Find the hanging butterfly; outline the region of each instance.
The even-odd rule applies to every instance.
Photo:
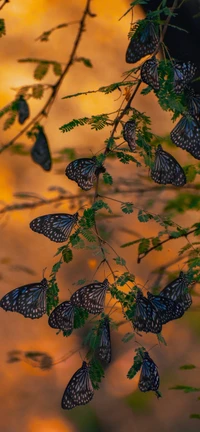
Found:
[[[15,289],[6,294],[0,301],[0,306],[6,311],[18,312],[18,313],[22,314],[25,318],[29,318],[34,319],[42,317],[46,312],[46,292],[48,288],[47,280],[44,278],[41,282],[29,284]]]
[[[162,323],[158,313],[157,312],[154,306],[147,298],[143,296],[141,290],[138,290],[136,300],[136,305],[135,314],[133,320],[133,326],[136,330],[140,331],[156,333],[156,334],[161,332],[162,328]]]
[[[48,323],[50,327],[61,330],[67,332],[72,332],[74,324],[74,307],[71,303],[70,301],[64,301],[64,302],[58,305],[51,313],[49,317]]]
[[[153,54],[156,49],[158,48],[159,40],[157,32],[157,28],[155,27],[154,23],[146,20],[143,20],[143,21],[145,25],[141,27],[141,26],[138,27],[135,32],[130,41],[126,54],[126,62],[129,63],[135,63],[143,57],[149,54]]]
[[[126,142],[127,142],[129,147],[132,152],[134,152],[136,147],[136,142],[135,140],[136,136],[135,131],[136,133],[136,124],[134,120],[129,120],[131,121],[127,121],[124,125],[123,132],[123,137]]]
[[[38,217],[34,219],[30,222],[30,227],[33,231],[43,235],[47,237],[52,241],[57,242],[65,242],[69,237],[72,230],[78,219],[78,213],[72,214],[59,213],[57,214],[53,214],[45,215]]]
[[[155,57],[152,57],[152,58],[148,60],[142,65],[141,70],[141,77],[142,81],[148,85],[149,85],[155,90],[159,90],[160,86],[159,84],[158,71],[158,63]]]
[[[94,392],[91,380],[89,374],[89,366],[84,360],[81,367],[81,368],[77,370],[75,374],[73,375],[66,388],[63,395],[61,405],[63,409],[72,409],[77,406],[86,404],[90,402],[94,396]]]
[[[155,308],[161,320],[162,324],[166,324],[168,322],[172,320],[178,319],[182,317],[184,313],[184,310],[182,306],[178,303],[169,298],[158,295],[154,295],[149,292],[147,294],[148,299],[152,304]]]
[[[43,128],[40,126],[38,134],[35,142],[31,150],[31,155],[34,162],[38,164],[46,171],[50,171],[51,169],[52,163],[51,156],[48,143],[46,136],[43,131]]]
[[[100,282],[95,282],[91,284],[85,286],[81,288],[74,292],[70,299],[71,303],[77,307],[81,307],[88,311],[89,313],[94,314],[98,314],[102,312],[104,308],[105,296],[109,286],[108,281],[106,278],[102,283]]]
[[[155,391],[156,394],[159,399],[160,395],[158,391],[160,381],[158,369],[156,365],[147,352],[145,351],[144,355],[143,356],[143,360],[141,372],[139,381],[138,386],[139,390],[143,392],[151,391]]]
[[[192,88],[189,88],[187,94],[188,110],[191,115],[195,117],[196,116],[200,116],[200,94],[196,94]]]
[[[66,167],[65,174],[68,178],[74,181],[84,190],[90,190],[93,186],[94,182],[99,174],[105,172],[105,168],[101,165],[100,166],[97,162],[96,156],[91,158],[83,158],[77,159],[72,162]]]
[[[170,134],[171,139],[175,145],[187,151],[195,158],[199,160],[200,160],[200,124],[197,119],[191,116],[183,116],[173,129]]]
[[[151,171],[151,177],[156,183],[163,184],[171,184],[177,186],[184,186],[186,183],[186,177],[184,172],[182,168],[173,156],[169,153],[163,150],[161,145],[157,145],[156,154],[154,163],[153,167]]]
[[[27,118],[29,118],[30,113],[29,111],[29,107],[26,101],[22,95],[20,95],[18,102],[18,122],[21,124],[23,124]]]
[[[169,298],[178,303],[183,308],[184,312],[191,306],[192,302],[192,298],[188,290],[189,283],[187,277],[188,276],[181,271],[178,278],[169,283],[160,293],[159,295],[164,297]]]
[[[192,62],[188,61],[189,62],[179,63],[175,62],[173,66],[174,77],[173,82],[174,90],[176,94],[180,94],[184,89],[189,82],[193,79],[196,73],[197,69],[197,68]]]
[[[111,346],[110,331],[110,327],[109,320],[108,316],[105,316],[105,317],[101,323],[99,329],[98,333],[100,338],[99,345],[97,351],[97,355],[98,357],[103,363],[108,364],[111,362]]]

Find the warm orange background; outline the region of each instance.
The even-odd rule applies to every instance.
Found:
[[[0,312],[1,343],[0,366],[1,380],[0,403],[0,431],[5,432],[87,432],[106,431],[121,432],[125,431],[164,432],[199,431],[199,420],[189,420],[190,413],[200,412],[197,392],[189,395],[168,390],[172,385],[181,384],[200,386],[198,369],[190,371],[180,371],[179,366],[188,363],[199,365],[200,349],[199,345],[200,329],[199,311],[193,307],[182,319],[165,327],[164,334],[169,346],[156,347],[151,354],[160,369],[162,399],[157,400],[153,394],[143,394],[137,391],[138,376],[132,381],[126,380],[126,374],[132,363],[135,345],[132,341],[125,345],[121,341],[123,335],[132,330],[129,324],[120,327],[119,331],[112,333],[113,361],[106,371],[106,377],[90,405],[65,413],[60,407],[61,397],[69,379],[82,362],[79,352],[66,361],[58,364],[49,371],[42,371],[23,362],[11,364],[6,363],[8,350],[42,350],[52,356],[55,362],[72,350],[79,349],[84,331],[76,332],[66,340],[48,327],[46,316],[39,320],[25,320],[22,315]],[[124,59],[128,41],[127,37],[130,21],[130,15],[118,21],[129,5],[125,0],[92,1],[92,11],[97,14],[97,18],[89,19],[77,55],[90,58],[94,67],[90,69],[79,63],[75,64],[65,79],[48,118],[42,121],[55,157],[58,150],[64,147],[76,147],[78,155],[87,156],[101,148],[109,134],[108,127],[98,134],[87,127],[80,127],[69,133],[63,135],[58,128],[72,119],[116,110],[120,103],[118,91],[110,95],[94,94],[68,100],[60,99],[65,95],[97,88],[119,80],[123,71],[130,69]],[[34,64],[17,63],[18,59],[28,57],[42,58],[66,62],[76,34],[77,26],[71,26],[55,32],[48,43],[34,41],[42,32],[61,23],[79,19],[86,1],[78,0],[72,2],[60,0],[21,1],[11,0],[1,12],[6,21],[7,35],[0,40],[1,54],[1,73],[0,90],[2,107],[15,97],[13,88],[33,83]],[[31,211],[12,212],[1,218],[1,245],[0,258],[1,296],[18,286],[42,279],[42,270],[46,267],[49,276],[57,246],[46,238],[33,233],[29,228],[29,221],[39,215],[56,211],[56,207],[46,206]],[[1,201],[7,203],[14,202],[13,193],[30,191],[50,198],[55,195],[47,189],[53,185],[59,185],[71,191],[77,191],[76,186],[63,175],[55,174],[58,168],[64,171],[65,163],[54,166],[52,172],[46,173],[28,157],[16,156],[7,151],[0,156],[0,183]],[[109,230],[113,232],[111,243],[126,260],[130,271],[137,275],[137,282],[151,287],[155,278],[151,272],[163,263],[172,260],[177,256],[178,242],[169,242],[162,253],[153,252],[139,265],[135,264],[137,247],[121,250],[120,244],[137,238],[121,231],[121,227],[127,227],[142,236],[149,236],[161,229],[154,223],[138,224],[136,213],[109,221]],[[90,252],[75,251],[75,260],[61,269],[58,276],[61,302],[67,299],[74,288],[72,283],[83,277],[91,278],[99,259]],[[154,95],[145,97],[138,95],[134,103],[136,108],[151,115],[154,132],[161,135],[169,133],[171,126],[170,117],[159,108]],[[116,178],[123,176],[133,180],[133,186],[142,183],[134,165],[124,167],[110,160],[106,163],[108,171]],[[12,128],[1,134],[1,144],[5,143],[21,130],[21,126],[16,122]],[[189,211],[186,216],[175,219],[185,226],[198,221],[198,215]],[[152,196],[143,197],[134,193],[125,199],[141,207]],[[182,163],[193,163],[193,159],[180,150],[175,150],[175,154]],[[153,210],[159,212],[169,195],[165,192],[160,195]],[[140,340],[148,348],[157,343],[156,336],[147,335]],[[44,100],[30,100],[31,114],[36,114]],[[55,78],[50,71],[43,81],[53,83]],[[60,212],[69,211],[68,202],[57,207]],[[142,16],[142,11],[136,8],[135,19]],[[19,141],[32,145],[24,135]],[[118,204],[111,207],[121,215]],[[177,271],[179,264],[175,264],[169,270]],[[97,275],[102,280],[106,269]],[[194,304],[199,305],[195,297]]]

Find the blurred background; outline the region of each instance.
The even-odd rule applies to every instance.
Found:
[[[122,338],[128,332],[132,331],[130,324],[125,324],[111,334],[113,353],[113,358],[99,390],[89,405],[66,412],[61,409],[60,404],[63,392],[70,378],[80,366],[85,353],[81,349],[81,341],[88,329],[77,330],[68,338],[64,338],[48,326],[46,315],[40,320],[26,320],[19,314],[0,312],[1,343],[0,362],[1,389],[0,396],[0,430],[6,432],[112,432],[134,431],[162,432],[199,431],[199,420],[188,418],[193,413],[200,413],[200,406],[197,398],[200,393],[185,393],[168,389],[176,385],[186,385],[199,387],[200,329],[198,287],[194,288],[193,305],[182,319],[168,324],[163,332],[167,345],[156,346],[151,352],[151,356],[158,366],[160,373],[162,398],[157,400],[154,394],[142,394],[137,388],[139,374],[131,381],[125,377],[133,362],[134,350],[138,346],[132,340],[124,345]],[[65,148],[76,149],[76,155],[88,157],[104,147],[104,140],[109,137],[109,127],[98,133],[88,127],[79,127],[68,133],[62,134],[58,128],[72,119],[116,111],[124,97],[119,91],[107,95],[97,93],[66,100],[61,98],[66,95],[95,89],[120,80],[123,72],[130,69],[124,60],[128,42],[127,36],[130,24],[130,14],[119,20],[130,4],[125,0],[112,0],[92,3],[92,12],[98,16],[88,19],[77,56],[89,58],[94,68],[87,68],[81,63],[76,63],[65,78],[48,118],[41,120],[55,161],[52,171],[47,173],[28,156],[15,154],[10,149],[0,155],[0,193],[2,205],[22,202],[13,195],[23,192],[33,193],[49,199],[56,196],[56,191],[49,190],[52,186],[60,187],[71,193],[81,193],[74,182],[70,182],[63,174],[68,159],[58,163],[61,150]],[[35,83],[33,75],[35,63],[18,63],[19,59],[31,57],[58,61],[63,64],[67,62],[77,33],[77,24],[55,31],[50,37],[48,42],[35,41],[43,32],[62,23],[79,20],[86,1],[40,0],[40,2],[12,0],[1,10],[1,17],[5,18],[7,35],[0,39],[1,53],[1,72],[0,91],[2,108],[15,98],[15,88]],[[46,213],[77,211],[77,206],[66,200],[56,206],[48,205],[30,210],[13,211],[1,215],[1,242],[0,259],[1,297],[18,286],[42,280],[43,268],[48,267],[44,276],[49,277],[57,248],[56,244],[30,231],[29,222],[34,218]],[[161,253],[153,252],[137,265],[137,245],[121,250],[120,245],[143,236],[155,235],[159,228],[154,221],[144,224],[139,223],[136,212],[130,215],[122,215],[119,203],[110,203],[116,217],[99,219],[99,229],[106,231],[110,242],[120,255],[126,259],[129,270],[136,275],[136,282],[151,290],[153,285],[158,284],[158,269],[163,269],[159,280],[161,288],[183,268],[186,258],[176,263],[178,250],[186,244],[184,240],[168,242]],[[157,190],[149,179],[147,169],[140,170],[132,164],[124,166],[115,160],[108,159],[105,166],[117,183],[124,186],[124,194],[117,194],[116,199],[130,201],[140,208],[163,214],[168,200],[176,196],[173,188]],[[68,299],[78,279],[85,278],[90,283],[100,258],[91,251],[76,250],[72,263],[63,265],[58,275],[61,302]],[[147,96],[137,95],[133,103],[137,109],[151,116],[153,133],[163,136],[168,135],[172,127],[170,116],[161,110],[153,93]],[[197,212],[189,210],[184,214],[176,214],[173,219],[184,227],[199,221]],[[3,131],[3,119],[1,125],[1,144],[5,144],[23,128],[16,122],[8,131]],[[169,149],[182,165],[195,163],[192,157],[179,149]],[[31,116],[36,115],[49,94],[47,89],[43,100],[30,99]],[[137,341],[149,349],[158,342],[155,335],[145,335]],[[54,73],[50,70],[43,81],[49,85],[55,82]],[[26,145],[28,150],[33,144],[24,134],[18,142]],[[45,359],[51,363],[42,369],[40,362],[40,353],[46,353]],[[103,280],[108,274],[107,267],[103,268],[98,273],[98,279]],[[191,370],[179,370],[183,364],[194,364],[198,368]],[[143,12],[139,7],[134,10],[134,20],[143,17]],[[79,203],[84,203],[86,194],[82,193]],[[120,321],[122,315],[116,311],[116,320]],[[120,271],[113,260],[113,269]],[[7,354],[15,350],[14,356]],[[77,351],[70,357],[69,352]]]

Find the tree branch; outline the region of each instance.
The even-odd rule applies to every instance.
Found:
[[[5,5],[11,1],[9,0],[4,0],[4,1],[0,7],[0,10],[2,10]]]

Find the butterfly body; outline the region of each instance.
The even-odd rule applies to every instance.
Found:
[[[158,67],[157,61],[155,57],[153,57],[145,62],[142,66],[141,69],[141,77],[142,81],[148,85],[149,85],[155,90],[159,90],[160,86],[159,83],[158,72],[157,65]]]
[[[91,401],[94,395],[94,392],[91,380],[89,374],[89,366],[84,360],[82,366],[82,367],[76,371],[76,372],[72,377],[67,386],[63,395],[61,405],[63,409],[72,409],[77,406],[86,404]]]
[[[151,171],[151,176],[153,180],[157,183],[162,184],[171,184],[177,186],[184,186],[186,183],[186,177],[184,172],[182,168],[173,156],[169,153],[163,150],[161,145],[158,145],[156,152],[155,160],[153,167]]]
[[[51,169],[52,164],[50,152],[47,139],[44,133],[42,128],[40,128],[35,142],[31,150],[31,155],[34,162],[38,164],[46,171],[50,171]]]
[[[136,307],[135,314],[133,320],[133,326],[136,330],[140,331],[156,333],[157,334],[161,332],[162,328],[162,322],[156,309],[155,308],[147,298],[143,296],[142,292],[138,289],[136,300]]]
[[[200,125],[199,121],[195,118],[191,116],[183,116],[173,129],[170,135],[171,139],[175,145],[187,151],[195,158],[199,160],[200,160]]]
[[[43,235],[47,237],[52,241],[57,242],[65,242],[69,237],[72,230],[74,226],[78,220],[78,213],[72,214],[59,213],[57,214],[53,214],[45,215],[38,217],[34,219],[30,222],[30,227],[33,231]]]
[[[181,307],[183,308],[184,312],[191,306],[192,302],[192,298],[188,290],[188,287],[189,283],[187,279],[187,276],[181,271],[178,278],[169,283],[160,293],[160,296],[167,297],[180,304]]]
[[[144,353],[144,354],[141,372],[139,381],[138,386],[140,391],[144,392],[151,391],[155,391],[157,395],[158,398],[160,396],[157,392],[159,387],[160,381],[158,369],[156,365],[147,352]]]
[[[149,54],[153,54],[156,49],[157,49],[159,42],[159,40],[156,27],[155,27],[154,23],[150,22],[151,21],[146,21],[145,26],[142,28],[138,28],[130,41],[126,54],[126,62],[129,63],[134,63],[138,61],[143,57]]]
[[[135,130],[136,132],[136,125],[134,120],[129,120],[131,121],[127,121],[124,125],[123,132],[123,137],[126,142],[127,142],[130,149],[133,153],[135,151],[136,143],[135,139],[136,137]]]
[[[49,317],[48,324],[53,328],[61,330],[66,332],[70,332],[73,330],[74,322],[74,307],[71,303],[70,301],[65,301],[57,306],[51,313]]]
[[[34,319],[42,317],[46,312],[46,292],[48,288],[47,280],[44,278],[41,282],[29,284],[15,289],[6,294],[0,301],[0,306],[6,311],[18,312],[18,313],[22,314],[25,318],[29,318]]]
[[[22,95],[21,95],[18,101],[18,120],[20,124],[23,124],[27,118],[28,118],[30,114],[29,109],[29,107],[26,101]]]
[[[71,296],[70,300],[72,304],[78,307],[81,307],[88,311],[89,313],[94,314],[98,314],[102,312],[104,308],[104,305],[106,292],[109,286],[108,284],[108,280],[106,278],[102,283],[100,282],[96,282],[92,284],[87,285],[79,289]]]
[[[101,324],[99,331],[100,335],[100,339],[99,344],[97,351],[97,355],[98,357],[103,363],[108,364],[111,362],[111,348],[110,329],[109,318],[107,317],[106,316]]]
[[[168,322],[172,320],[177,319],[182,317],[184,313],[184,310],[182,306],[171,299],[169,298],[158,295],[154,295],[149,292],[148,291],[147,296],[149,300],[153,305],[157,311],[161,320],[162,324],[166,324]]]
[[[81,187],[84,190],[89,190],[93,187],[94,183],[94,182],[99,174],[105,172],[105,168],[101,165],[98,165],[96,157],[92,157],[94,158],[83,158],[77,159],[71,162],[66,168],[65,173],[68,178],[76,182],[80,188]]]

